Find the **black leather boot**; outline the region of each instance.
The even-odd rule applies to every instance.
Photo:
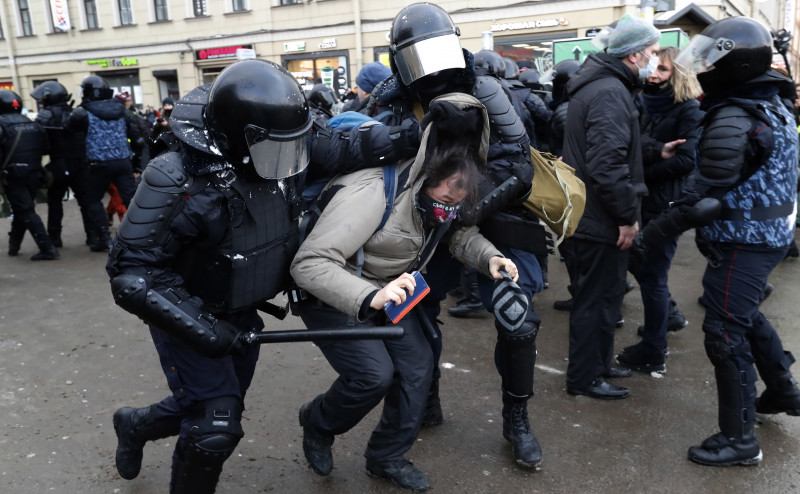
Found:
[[[53,244],[48,234],[43,229],[39,232],[33,233],[33,237],[39,249],[39,251],[30,258],[32,261],[51,260],[57,259],[60,255],[58,249]]]
[[[503,419],[503,437],[511,443],[514,457],[517,464],[529,468],[535,468],[540,466],[542,462],[542,453],[541,446],[531,430],[527,412],[527,399],[516,399],[504,394],[503,399],[504,404],[502,413]]]
[[[12,223],[12,229],[9,233],[9,241],[7,254],[10,256],[17,256],[21,247],[24,236],[26,230],[23,228],[15,227]]]
[[[800,416],[800,389],[798,389],[797,381],[793,378],[792,373],[787,371],[774,376],[764,377],[767,388],[756,401],[756,412],[764,414],[771,414],[786,413],[793,416]]]
[[[315,399],[301,407],[299,411],[299,422],[303,430],[303,450],[310,467],[317,474],[323,476],[329,475],[333,468],[332,445],[334,441],[334,436],[324,434],[316,430],[314,426],[310,422],[311,415],[315,407],[320,406],[323,395],[319,395]]]
[[[422,427],[429,427],[439,425],[443,422],[443,413],[441,407],[441,402],[439,396],[439,380],[437,379],[432,380],[422,421]]]
[[[111,240],[109,232],[107,228],[90,231],[89,236],[88,245],[91,251],[96,252],[106,252],[110,250],[111,246]]]
[[[113,424],[118,440],[118,444],[115,456],[115,463],[119,474],[122,478],[130,480],[138,476],[143,458],[143,448],[147,441],[170,437],[176,435],[180,432],[180,420],[164,421],[155,421],[154,405],[143,408],[124,407],[117,410],[113,416]]]

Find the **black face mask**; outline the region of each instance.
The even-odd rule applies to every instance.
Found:
[[[656,83],[644,82],[644,93],[647,94],[654,95],[660,93],[669,83],[669,81],[665,81],[660,83]]]
[[[171,114],[172,110],[173,109],[164,109],[162,112],[162,116],[165,118],[169,118]]]
[[[427,224],[432,224],[437,225],[450,222],[456,218],[461,203],[453,205],[445,204],[434,199],[424,193],[418,193],[418,203],[420,207],[424,212],[424,217]]]

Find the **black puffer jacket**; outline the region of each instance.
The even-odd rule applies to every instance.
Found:
[[[700,129],[700,122],[704,114],[700,109],[699,100],[693,99],[679,103],[673,103],[666,108],[659,108],[664,104],[658,99],[667,98],[672,101],[672,89],[669,85],[657,94],[643,94],[640,100],[641,116],[640,122],[642,134],[642,157],[645,183],[648,189],[648,196],[643,199],[642,208],[643,219],[645,223],[669,207],[669,203],[679,198],[687,176],[695,167],[695,152]],[[662,145],[677,139],[686,139],[686,142],[678,147],[674,156],[663,160],[661,154]]]
[[[585,211],[574,237],[615,244],[619,237],[619,226],[634,224],[640,217],[641,197],[648,192],[643,182],[641,159],[641,137],[638,120],[639,114],[635,107],[631,93],[637,86],[637,76],[619,60],[603,54],[589,56],[578,71],[572,76],[566,88],[570,95],[563,151],[564,161],[576,168],[576,174],[586,183],[587,197]]]

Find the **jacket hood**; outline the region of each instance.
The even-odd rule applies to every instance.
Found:
[[[637,76],[620,60],[605,54],[592,54],[587,57],[579,69],[571,77],[566,86],[567,93],[571,95],[590,83],[598,79],[608,77],[613,77],[618,79],[627,87],[632,90],[637,87],[641,86]]]
[[[476,97],[463,93],[448,93],[435,98],[431,101],[447,101],[460,109],[477,108],[482,112],[483,127],[480,135],[476,135],[468,141],[477,143],[477,153],[481,162],[481,168],[485,167],[488,155],[489,145],[489,123],[488,114],[485,107]],[[424,166],[431,153],[427,150],[433,150],[436,146],[436,132],[431,132],[435,124],[430,124],[425,127],[421,140],[421,144],[412,166],[405,187],[411,187],[424,173]]]
[[[111,99],[84,102],[81,106],[98,117],[103,120],[115,120],[120,118],[124,118],[126,109],[123,103],[113,98]]]

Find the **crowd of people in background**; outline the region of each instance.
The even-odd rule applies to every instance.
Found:
[[[750,18],[718,20],[694,39],[733,39],[736,45],[713,55],[700,41],[685,50],[659,45],[660,32],[642,19],[625,14],[599,40],[603,50],[581,62],[568,59],[542,74],[528,61],[513,61],[492,50],[463,51],[450,16],[435,4],[406,6],[391,24],[391,67],[375,61],[362,66],[345,101],[324,83],[302,92],[284,69],[262,61],[239,62],[183,100],[163,99],[160,108],[133,106],[129,92],[115,93],[97,74],[83,80],[80,104],[73,109],[67,89],[51,80],[30,93],[43,106],[34,123],[19,113],[19,96],[0,89],[0,144],[3,185],[13,212],[7,255],[18,256],[26,230],[38,245],[32,261],[59,259],[64,197],[70,189],[79,207],[89,250],[110,253],[108,268],[117,304],[148,321],[174,395],[146,408],[121,408],[113,418],[119,441],[116,464],[122,478],[137,477],[146,442],[177,434],[171,492],[213,493],[224,462],[244,434],[239,423],[258,352],[241,346],[237,333],[263,329],[258,303],[287,287],[289,264],[301,297],[295,307],[309,328],[386,325],[382,307],[390,300],[401,304],[416,286],[411,271],[421,271],[432,291],[405,320],[402,340],[316,342],[339,376],[327,393],[311,399],[298,410],[305,456],[315,473],[328,476],[333,468],[333,442],[385,398],[386,408],[365,452],[367,472],[416,492],[429,489],[428,477],[404,457],[421,429],[443,423],[439,386],[443,336],[437,322],[442,300],[455,293],[454,318],[493,312],[503,437],[509,442],[513,462],[524,468],[539,468],[543,454],[529,417],[540,317],[535,310],[536,294],[549,286],[547,233],[538,219],[521,206],[533,181],[530,146],[562,158],[586,184],[586,209],[575,234],[558,247],[568,276],[570,298],[555,308],[570,311],[566,393],[604,400],[626,399],[632,390],[613,381],[640,372],[667,373],[667,334],[689,324],[669,292],[669,271],[682,232],[697,228],[697,245],[709,264],[703,279],[705,349],[716,374],[720,431],[688,450],[689,460],[715,466],[758,464],[762,454],[754,431],[755,413],[800,415],[800,391],[788,367],[795,361],[758,307],[772,289],[766,278],[786,258],[799,256],[795,242],[800,99],[787,71],[773,69],[771,33]],[[275,196],[266,184],[297,175],[307,167],[308,181],[351,192],[332,198],[298,253],[270,251],[270,259],[251,254],[268,240],[299,247],[293,207],[270,202],[257,204],[251,198]],[[623,323],[622,299],[633,287],[628,273],[638,282],[644,310],[639,343],[615,352],[613,331]],[[140,286],[152,288],[165,308],[205,328],[203,335],[147,311]],[[399,163],[397,202],[378,227],[388,175],[375,170],[388,162]],[[254,255],[250,273],[208,267],[205,282],[191,266],[219,266],[219,256]],[[237,223],[237,217],[208,217],[216,200],[235,205],[223,209],[232,216],[241,208],[281,224]],[[166,211],[171,223],[145,234],[139,225],[161,222],[140,206],[130,209],[135,193]],[[222,299],[208,281],[238,283],[251,274],[264,279],[241,294]],[[154,192],[160,186],[195,193],[182,210]],[[49,178],[46,223],[35,213],[34,195]],[[364,220],[358,235],[345,237],[337,227],[356,216]],[[170,365],[195,372],[177,393]],[[240,88],[241,80],[265,85],[260,100]],[[433,67],[412,47],[439,50]],[[167,185],[146,171],[153,167],[176,181]],[[221,410],[229,420],[221,427],[210,420]],[[758,397],[754,385],[759,374],[767,389]],[[116,241],[109,231],[116,217],[121,224]],[[169,123],[173,112],[183,115],[179,127]],[[281,119],[269,113],[283,104]],[[291,190],[301,197],[302,181]]]

